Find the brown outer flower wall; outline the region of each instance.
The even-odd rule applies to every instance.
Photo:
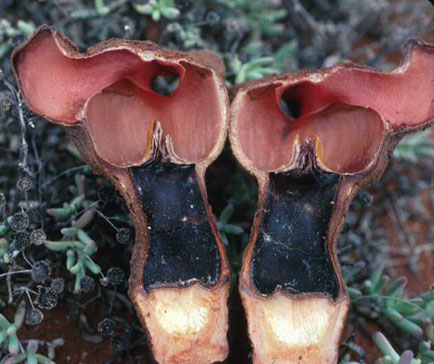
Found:
[[[244,256],[239,288],[247,316],[249,335],[253,345],[253,360],[254,364],[281,363],[331,364],[337,362],[339,342],[349,307],[349,299],[339,268],[336,247],[349,205],[360,190],[381,177],[396,145],[405,134],[427,128],[434,120],[434,47],[413,41],[408,44],[406,59],[400,67],[389,73],[349,64],[338,65],[330,69],[276,77],[247,83],[236,88],[231,106],[231,122],[229,134],[233,152],[242,166],[257,179],[259,190],[258,206],[251,232],[250,241]],[[318,214],[318,207],[324,211],[330,209],[328,213]],[[286,103],[286,113],[281,106],[281,100]],[[335,193],[330,182],[335,180]],[[289,266],[283,275],[281,269]],[[269,280],[270,275],[279,279]],[[326,260],[318,260],[326,255]]]
[[[111,40],[89,49],[87,53],[79,53],[71,43],[53,28],[42,26],[34,34],[31,39],[16,49],[12,56],[12,60],[23,98],[32,110],[63,126],[84,159],[96,173],[102,174],[112,182],[125,199],[136,230],[136,241],[131,262],[131,273],[129,281],[129,293],[143,327],[147,330],[156,360],[161,363],[211,363],[225,359],[228,349],[226,336],[228,325],[229,268],[223,245],[218,235],[207,199],[204,178],[207,166],[221,153],[226,137],[228,114],[228,97],[222,76],[224,69],[218,56],[209,51],[193,52],[189,54],[158,49],[153,43],[117,40]],[[201,205],[204,213],[197,222],[194,215],[184,215],[174,231],[173,225],[167,228],[169,236],[179,230],[194,231],[200,225],[206,230],[206,246],[216,254],[216,279],[211,282],[203,282],[195,276],[179,283],[176,276],[157,281],[147,291],[142,283],[145,267],[161,264],[163,259],[149,260],[150,241],[153,236],[149,220],[156,220],[158,208],[146,216],[139,194],[149,186],[139,186],[133,178],[133,169],[152,163],[170,165],[173,169],[188,168],[191,172],[188,188],[194,187],[194,197]],[[154,110],[153,120],[136,139],[134,133],[126,135],[111,135],[110,126],[104,127],[98,119],[96,129],[86,113],[89,102],[95,95],[116,99],[113,104],[122,103],[124,96],[136,97],[136,89],[131,96],[117,81],[127,79],[129,90],[132,83],[146,91],[152,98]],[[156,75],[178,72],[180,84],[176,92],[167,98],[150,91],[150,83]],[[161,120],[160,106],[170,107],[168,100],[180,100],[181,106],[175,103],[170,125]],[[190,131],[181,128],[177,120],[186,114],[197,124],[189,127],[195,128],[196,142],[190,140]],[[123,143],[126,147],[114,153],[107,153],[107,145]],[[197,101],[188,97],[190,85],[192,95],[200,97]],[[142,74],[137,76],[137,64],[142,67]],[[195,102],[201,103],[200,113],[194,106]],[[189,138],[188,142],[177,141],[178,137]],[[148,66],[151,74],[143,73],[143,68]],[[167,231],[163,230],[153,235],[163,236]],[[187,274],[191,263],[186,261]],[[171,216],[163,216],[171,223]],[[212,115],[203,121],[203,115]],[[183,83],[186,78],[193,82]],[[136,123],[137,128],[144,127]]]

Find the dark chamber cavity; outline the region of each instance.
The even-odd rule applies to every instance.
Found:
[[[221,266],[221,261],[215,239],[207,217],[203,199],[199,188],[194,165],[179,165],[157,161],[139,167],[129,168],[141,200],[144,211],[148,219],[148,227],[150,234],[150,245],[143,273],[143,287],[148,293],[152,288],[164,286],[186,286],[199,281],[204,285],[209,287],[215,285],[220,278]]]
[[[303,293],[322,293],[336,298],[339,290],[337,278],[330,260],[330,254],[327,247],[327,232],[339,180],[339,175],[327,173],[300,175],[296,176],[289,173],[270,174],[270,182],[261,223],[261,228],[251,263],[251,276],[253,284],[259,293],[265,295],[272,293],[276,289],[285,291],[290,294]]]

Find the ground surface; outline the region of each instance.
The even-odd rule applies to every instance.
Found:
[[[303,68],[320,68],[348,59],[384,69],[392,69],[402,59],[401,46],[409,37],[419,37],[433,42],[434,6],[423,0],[360,1],[356,0],[235,0],[203,1],[177,0],[173,5],[178,12],[144,13],[135,9],[134,4],[142,4],[147,1],[108,0],[101,8],[101,2],[62,0],[0,0],[0,66],[4,79],[15,85],[8,58],[12,49],[27,38],[35,27],[44,23],[55,25],[83,49],[111,37],[154,40],[163,46],[185,50],[209,48],[218,52],[226,62],[228,86],[275,72],[294,72]],[[86,200],[99,210],[85,230],[97,243],[99,250],[93,257],[105,276],[110,267],[121,267],[127,278],[133,239],[116,238],[118,228],[132,229],[123,202],[110,185],[87,169],[62,131],[24,109],[27,131],[23,132],[14,98],[0,80],[0,191],[7,201],[0,204],[2,220],[22,210],[29,215],[30,223],[26,233],[42,228],[50,241],[61,239],[60,229],[67,226],[85,210],[84,206],[71,214],[65,222],[57,221],[46,211],[70,202],[78,193],[73,188],[86,189]],[[54,359],[57,364],[154,363],[146,346],[146,337],[128,300],[126,278],[118,286],[99,283],[100,276],[89,273],[96,286],[90,293],[73,293],[75,277],[65,269],[66,255],[28,243],[28,235],[10,232],[5,235],[11,252],[16,251],[12,264],[0,263],[0,312],[12,320],[20,302],[24,301],[29,310],[31,304],[23,288],[29,289],[32,304],[36,304],[38,282],[33,281],[28,274],[1,276],[11,270],[29,269],[31,264],[46,259],[51,262],[51,277],[65,279],[65,291],[58,295],[58,304],[51,310],[43,310],[44,320],[37,326],[23,324],[17,333],[25,348],[28,339],[40,340],[39,354],[47,355],[46,344],[61,337],[65,344],[56,348]],[[408,280],[406,295],[411,297],[428,290],[434,276],[434,181],[433,134],[427,134],[410,149],[402,149],[382,179],[368,190],[374,202],[370,204],[368,195],[360,196],[354,203],[347,219],[348,229],[342,236],[340,258],[343,267],[363,267],[350,284],[359,289],[374,269],[383,266],[390,277],[406,276]],[[242,251],[247,241],[256,202],[255,183],[243,173],[227,148],[207,172],[207,182],[209,199],[216,217],[235,208],[228,221],[239,228],[222,227],[221,232],[227,240],[235,287]],[[350,351],[355,363],[373,363],[381,354],[370,339],[373,332],[381,330],[399,351],[410,348],[417,352],[418,341],[372,313],[376,308],[370,306],[368,313],[354,306],[343,341],[359,344]],[[250,364],[250,351],[239,297],[234,290],[230,298],[231,326],[229,336],[232,350],[226,364]],[[106,316],[116,322],[115,333],[106,336],[97,326]],[[22,134],[29,144],[28,160],[23,164]],[[23,182],[23,176],[31,182],[30,190],[16,185]],[[8,353],[4,346],[0,351],[0,364]],[[50,286],[49,278],[43,285]]]

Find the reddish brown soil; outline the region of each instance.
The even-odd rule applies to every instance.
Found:
[[[380,223],[385,232],[389,249],[400,249],[409,247],[407,240],[409,235],[416,237],[414,246],[411,246],[410,251],[415,252],[419,247],[424,246],[426,247],[434,243],[434,236],[430,235],[430,225],[434,225],[434,210],[432,206],[429,202],[430,194],[434,194],[434,185],[418,192],[416,196],[408,198],[408,201],[405,207],[406,211],[418,211],[419,207],[415,204],[416,198],[420,196],[427,213],[424,220],[418,212],[415,219],[408,219],[405,226],[399,227],[396,222],[394,209],[389,209],[379,217]],[[394,264],[391,266],[386,266],[386,274],[390,275],[391,280],[404,275],[409,280],[406,289],[407,294],[411,297],[415,296],[427,290],[430,285],[434,283],[434,250],[422,252],[412,267],[407,260],[408,256],[395,252],[389,254],[389,262]],[[382,330],[373,323],[367,323],[363,328],[365,332],[356,331],[355,343],[363,348],[367,355],[366,362],[370,364],[380,357],[380,352],[371,340],[371,336],[377,331]],[[377,190],[371,191],[376,198],[387,191],[398,197],[402,194],[394,183],[383,186],[381,192]],[[417,170],[407,171],[408,178],[421,179]],[[348,338],[355,329],[348,325],[344,338]],[[415,256],[414,252],[409,254],[409,256]],[[393,208],[396,209],[396,205],[392,203]]]
[[[47,341],[51,341],[58,338],[63,338],[66,343],[62,346],[57,348],[55,360],[57,364],[104,364],[114,353],[111,346],[109,338],[104,337],[102,342],[98,343],[94,343],[89,340],[86,340],[78,324],[79,320],[78,317],[72,317],[69,313],[65,305],[59,305],[51,311],[44,311],[45,318],[41,324],[33,327],[24,325],[19,331],[19,335],[20,339],[35,339]],[[86,316],[90,321],[90,325],[96,328],[98,323],[102,318],[98,314],[94,315],[88,314]],[[119,357],[111,363],[115,364],[123,364],[127,362]],[[45,348],[39,352],[46,355]]]
[[[44,311],[44,320],[40,325],[32,326],[23,325],[18,332],[20,340],[33,339],[50,342],[59,338],[64,338],[65,344],[56,348],[55,363],[60,364],[106,364],[114,354],[109,338],[104,336],[102,342],[94,342],[91,337],[96,338],[98,333],[86,335],[78,316],[71,315],[64,299],[52,311]],[[230,318],[231,327],[228,334],[231,347],[229,357],[223,364],[245,364],[250,363],[248,355],[250,349],[246,332],[246,325],[239,297],[232,295],[229,304],[231,309]],[[143,343],[129,353],[140,359],[134,360],[118,354],[110,364],[156,364],[151,355],[147,342]],[[98,303],[92,303],[86,307],[83,313],[89,321],[89,328],[96,330],[98,324],[103,318]],[[113,314],[130,322],[136,321],[136,317],[132,313],[118,311]],[[9,320],[13,320],[12,311],[8,309],[5,313]],[[46,348],[42,345],[39,353],[47,355]]]

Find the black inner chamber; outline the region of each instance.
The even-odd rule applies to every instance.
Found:
[[[165,286],[187,286],[199,281],[205,286],[210,287],[216,284],[220,278],[221,268],[221,261],[216,243],[206,212],[196,175],[194,165],[178,165],[157,160],[151,163],[138,167],[134,167],[129,169],[142,203],[143,208],[148,220],[148,227],[150,234],[150,244],[145,265],[143,271],[143,287],[148,292],[153,288]]]
[[[339,175],[330,173],[323,173],[310,172],[306,174],[297,175],[293,173],[287,172],[278,174],[271,174],[264,210],[262,216],[260,231],[251,262],[251,278],[254,286],[260,294],[267,295],[276,290],[282,290],[290,294],[305,293],[321,293],[336,298],[339,292],[338,280],[332,266],[327,245],[327,233],[339,180]]]

